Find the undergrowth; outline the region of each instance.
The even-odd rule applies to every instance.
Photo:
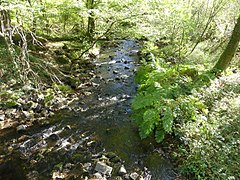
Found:
[[[197,87],[200,84],[197,67],[186,65],[170,65],[156,60],[156,61],[144,65],[138,72],[137,78],[141,84],[137,94],[132,103],[132,106],[135,112],[134,114],[136,121],[140,128],[140,134],[141,138],[145,138],[154,133],[157,142],[161,142],[164,138],[165,134],[171,133],[174,121],[182,121],[182,119],[195,120],[198,116],[200,112],[204,112],[206,107],[199,99],[191,95],[192,93]],[[211,78],[207,76],[205,81],[201,76],[201,79],[206,83]]]
[[[136,76],[136,80],[140,85],[137,94],[132,103],[133,112],[133,117],[138,125],[141,138],[146,138],[154,135],[157,142],[162,142],[167,134],[171,134],[175,138],[180,140],[181,144],[177,145],[176,152],[172,153],[182,173],[192,179],[238,179],[240,176],[240,164],[239,160],[240,156],[240,137],[239,133],[240,113],[239,114],[240,106],[240,85],[239,81],[240,77],[240,73],[228,71],[220,77],[215,77],[215,75],[206,69],[206,64],[199,65],[184,63],[185,64],[175,63],[170,63],[157,56],[159,52],[148,50],[145,49],[141,66],[138,71]]]

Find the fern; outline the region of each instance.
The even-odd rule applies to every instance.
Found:
[[[163,114],[162,122],[164,131],[168,133],[170,133],[172,131],[173,119],[173,114],[171,108],[167,107],[164,113]]]
[[[160,143],[161,142],[164,140],[165,134],[164,130],[163,130],[159,128],[158,128],[155,133],[155,136],[156,142]]]
[[[140,134],[141,138],[145,138],[152,132],[155,127],[156,123],[158,123],[159,119],[159,114],[157,110],[153,109],[147,109],[143,115],[143,122],[140,127]]]
[[[141,83],[136,96],[135,97],[132,102],[132,106],[134,115],[136,121],[139,126],[139,133],[141,138],[145,138],[154,133],[157,143],[163,141],[165,135],[171,133],[174,123],[174,119],[193,120],[197,117],[197,112],[201,111],[204,107],[204,104],[197,99],[191,98],[191,89],[194,88],[193,84],[195,79],[198,74],[198,71],[190,66],[179,65],[170,67],[165,66],[161,67],[160,63],[156,65],[156,60],[152,66],[148,64],[145,68],[141,68],[140,67],[141,71],[137,72],[142,74],[137,76],[141,78],[137,81]],[[155,65],[156,69],[152,68]]]
[[[133,109],[136,110],[143,108],[150,107],[152,106],[160,100],[162,92],[161,94],[161,92],[157,90],[158,91],[155,91],[151,93],[140,93],[133,99],[132,104]]]

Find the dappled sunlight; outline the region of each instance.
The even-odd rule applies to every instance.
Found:
[[[146,173],[145,177],[162,177],[175,176],[171,163],[163,157],[163,152],[159,150],[162,153],[155,152],[155,157],[158,157],[158,163],[152,164],[153,159],[146,158],[155,148],[152,144],[152,149],[148,150],[148,146],[152,141],[142,143],[138,135],[136,125],[131,122],[130,116],[132,112],[130,106],[131,100],[136,91],[136,85],[133,77],[136,66],[137,54],[139,46],[135,41],[131,40],[119,41],[118,46],[111,49],[114,53],[114,57],[112,54],[104,57],[104,59],[100,56],[100,60],[97,59],[93,62],[96,64],[95,75],[91,79],[90,86],[81,86],[85,91],[85,95],[73,100],[72,111],[53,116],[51,122],[41,126],[37,124],[30,127],[19,127],[18,134],[14,134],[17,137],[4,144],[13,152],[19,150],[26,159],[25,163],[29,165],[28,176],[35,177],[34,172],[43,173],[45,178],[51,174],[53,178],[63,178],[75,173],[69,170],[72,166],[76,166],[75,163],[81,163],[83,167],[94,168],[94,162],[102,158],[109,158],[109,164],[113,167],[123,165],[131,172],[137,167],[141,168],[141,171]],[[60,165],[66,168],[56,168]],[[51,158],[52,165],[48,165]],[[150,173],[145,166],[148,166]],[[25,134],[28,130],[29,134]],[[64,158],[69,156],[69,159]]]
[[[0,179],[92,179],[104,180],[111,179],[125,180],[214,179],[240,179],[239,151],[239,141],[240,83],[239,49],[240,35],[240,0],[160,0],[47,0],[35,1],[3,0],[0,10]]]

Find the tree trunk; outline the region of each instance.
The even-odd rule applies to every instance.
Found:
[[[1,35],[0,40],[1,38],[0,42],[2,46],[3,45],[6,49],[9,54],[10,54],[9,44],[12,44],[13,43],[12,36],[11,20],[10,15],[10,11],[8,10],[3,9],[1,10],[0,11],[0,37]]]
[[[7,37],[11,36],[11,26],[10,11],[8,10],[3,9],[1,10],[0,11],[0,21],[1,31],[0,29],[1,33],[5,36],[9,36]]]
[[[225,50],[224,51],[221,55],[217,63],[216,64],[213,69],[217,71],[223,71],[227,69],[238,48],[239,43],[240,39],[240,14],[237,21],[237,22],[232,33],[232,35],[228,44]]]
[[[88,18],[88,22],[87,35],[88,36],[90,41],[94,40],[93,39],[93,35],[95,28],[95,20],[93,16],[94,16],[94,13],[91,11]],[[87,7],[90,11],[91,10],[94,8],[94,0],[87,0]]]

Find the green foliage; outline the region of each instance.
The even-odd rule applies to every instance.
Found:
[[[143,138],[147,137],[152,131],[154,128],[155,124],[159,123],[158,122],[158,118],[159,120],[158,116],[159,116],[158,112],[154,109],[149,109],[145,111],[143,115],[143,121],[140,127],[140,136]]]
[[[17,104],[18,106],[18,102],[17,101],[20,96],[21,96],[21,92],[17,91],[16,92],[8,91],[0,91],[0,100],[1,98],[0,106],[4,108],[11,108],[16,106]]]
[[[215,79],[209,87],[201,88],[192,95],[196,97],[200,97],[206,106],[206,108],[199,113],[195,121],[191,121],[187,123],[178,123],[175,133],[179,133],[184,146],[179,147],[179,151],[178,158],[181,159],[180,164],[181,168],[184,173],[198,178],[199,179],[214,179],[218,177],[221,179],[237,179],[240,177],[239,148],[239,123],[240,118],[239,113],[239,85],[236,80],[236,75],[230,75],[219,79]],[[240,77],[238,72],[237,77]],[[226,81],[222,82],[224,78]]]
[[[240,103],[240,88],[239,83],[240,75],[238,71],[234,73],[230,70],[226,71],[221,77],[216,78],[212,72],[204,68],[209,66],[207,60],[207,64],[199,65],[193,65],[198,62],[191,62],[190,65],[184,64],[172,64],[161,58],[153,55],[161,56],[160,52],[150,45],[150,49],[142,50],[146,53],[151,50],[153,57],[147,57],[142,61],[143,63],[137,74],[137,81],[140,85],[136,97],[133,99],[132,104],[134,118],[139,126],[140,136],[143,138],[154,135],[157,142],[162,142],[167,134],[173,134],[173,137],[179,140],[180,144],[177,144],[174,155],[182,173],[192,179],[239,179],[240,175],[239,152],[239,127],[240,113],[239,115]]]
[[[52,85],[55,90],[59,90],[64,94],[68,94],[74,91],[72,89],[70,86],[66,85],[53,83],[53,85]]]
[[[221,81],[216,80],[212,72],[206,71],[218,57],[219,53],[226,43],[240,9],[239,0],[190,1],[180,0],[153,0],[149,1],[139,0],[126,1],[112,0],[96,0],[93,9],[89,10],[85,1],[73,0],[59,0],[29,1],[6,0],[1,3],[1,9],[9,10],[11,18],[11,25],[18,40],[15,45],[7,44],[4,38],[0,38],[0,70],[1,80],[7,84],[10,79],[18,77],[23,83],[37,79],[52,79],[58,82],[62,80],[65,72],[73,68],[67,65],[78,63],[79,56],[84,57],[82,53],[92,47],[86,35],[89,17],[93,17],[96,26],[92,39],[102,38],[100,39],[131,38],[150,40],[143,45],[142,67],[139,68],[136,79],[140,86],[137,94],[132,103],[135,119],[139,127],[141,139],[154,135],[157,142],[162,142],[167,134],[173,133],[182,143],[177,154],[180,160],[180,164],[184,173],[196,179],[239,179],[239,119],[239,84],[227,84],[226,81],[233,82],[229,79]],[[51,61],[50,55],[41,48],[40,52],[34,45],[40,43],[37,35],[30,38],[25,34],[34,34],[46,37],[52,40],[74,40],[77,44],[67,43],[61,48],[66,52],[58,59]],[[53,108],[54,101],[64,102],[66,95],[73,92],[68,85],[54,83],[39,94],[39,101],[43,101],[44,105]],[[0,91],[1,100],[0,105],[5,108],[10,108],[17,105],[23,91],[14,89],[14,92],[4,90]],[[22,40],[18,31],[22,32],[21,36],[27,37],[28,49],[24,49],[17,45]],[[28,54],[30,47],[40,55]],[[74,87],[76,83],[70,80],[70,84]],[[25,58],[20,55],[25,51]],[[56,60],[60,64],[55,67]],[[45,59],[40,56],[47,55]],[[61,72],[59,66],[63,67]]]
[[[52,101],[54,98],[54,93],[53,89],[49,88],[45,90],[44,102],[46,106],[49,106],[52,102]]]
[[[141,138],[145,138],[149,136],[154,132],[157,142],[161,142],[166,134],[171,133],[174,122],[174,119],[182,120],[184,119],[188,121],[195,120],[198,113],[196,112],[204,110],[204,104],[198,99],[190,96],[187,98],[185,96],[191,94],[191,91],[195,84],[193,83],[196,78],[199,72],[193,67],[185,65],[178,65],[166,68],[161,67],[160,63],[154,62],[150,64],[155,64],[156,69],[152,68],[150,71],[149,65],[137,72],[142,74],[136,77],[141,78],[139,82],[141,83],[140,87],[136,96],[132,102],[132,106],[134,111],[136,115],[135,117],[138,124],[140,128],[140,134]]]
[[[206,67],[210,67],[212,57],[206,56],[207,54],[199,56],[199,52],[203,53],[202,43],[191,56],[182,62],[189,63],[184,65],[179,65],[177,61],[173,62],[167,62],[166,53],[162,53],[162,48],[156,48],[153,43],[147,43],[144,50],[142,67],[140,67],[137,76],[137,81],[140,85],[137,95],[133,101],[132,105],[134,112],[134,117],[139,127],[141,137],[145,138],[154,134],[157,142],[163,141],[166,134],[173,132],[175,137],[179,139],[181,143],[175,154],[176,159],[183,174],[187,175],[191,179],[237,179],[240,177],[239,150],[239,125],[239,97],[239,73],[235,74],[228,70],[221,79],[216,79],[214,74],[210,71],[206,71]],[[147,111],[154,112],[159,116],[154,116]],[[149,57],[144,55],[149,53]]]

